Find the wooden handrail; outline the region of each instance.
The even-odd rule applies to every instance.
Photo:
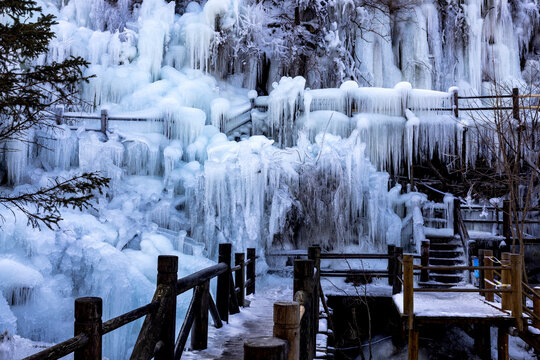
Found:
[[[70,354],[79,349],[85,346],[88,342],[88,337],[84,334],[79,334],[79,335],[41,351],[25,358],[22,360],[38,360],[55,359],[59,359]]]
[[[181,294],[211,279],[224,273],[228,270],[227,264],[221,263],[204,269],[182,278],[177,281],[176,292],[177,290],[177,295]]]
[[[83,360],[96,360],[98,352],[94,349],[101,349],[101,337],[144,316],[146,316],[130,359],[149,359],[153,357],[157,360],[174,357],[174,347],[174,322],[176,305],[176,296],[196,287],[192,301],[196,302],[196,298],[201,292],[200,288],[208,289],[208,281],[217,276],[226,275],[229,280],[227,285],[234,287],[229,266],[225,263],[219,263],[177,280],[177,256],[159,256],[158,263],[158,283],[152,302],[109,320],[101,324],[101,298],[80,298],[76,300],[76,315],[77,313],[77,302],[82,303],[93,302],[100,305],[98,311],[88,314],[79,312],[80,321],[84,321],[83,316],[91,316],[92,323],[80,323],[83,330],[77,330],[77,320],[75,324],[75,331],[81,331],[77,336],[43,350],[24,359],[25,360],[54,360],[59,359],[74,352],[79,351],[75,358]],[[247,280],[241,285],[253,294],[255,290],[255,262],[256,256],[255,249],[249,248],[247,252],[248,260],[242,262],[247,270]],[[207,331],[207,326],[200,321],[208,323],[208,316],[204,316],[204,311],[201,308],[195,319],[197,324],[198,338],[197,343],[206,348],[205,341],[207,335],[201,333]],[[216,328],[222,327],[222,320],[211,296],[206,289],[208,309],[213,319]],[[184,332],[179,334],[180,341],[179,346],[183,350],[191,324]],[[172,330],[172,351],[169,357],[169,330]],[[187,320],[194,316],[193,311],[188,311]],[[174,314],[170,309],[174,303]],[[237,254],[239,259],[244,257]],[[86,331],[84,326],[89,326]]]
[[[498,270],[507,268],[511,268],[508,266],[469,266],[461,265],[451,266],[433,265],[427,266],[415,265],[412,267],[416,270],[420,270],[424,269],[429,270]]]
[[[151,303],[109,320],[103,323],[102,330],[103,335],[113,331],[144,316],[149,314],[157,309],[159,305],[159,302],[151,302]]]

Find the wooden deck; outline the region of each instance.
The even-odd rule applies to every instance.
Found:
[[[509,326],[513,325],[515,321],[510,312],[499,309],[500,304],[488,302],[483,297],[476,293],[414,293],[414,322],[425,324],[443,324],[482,323],[491,324],[497,326],[505,325]],[[401,316],[405,317],[403,306],[403,293],[393,295],[394,303]]]

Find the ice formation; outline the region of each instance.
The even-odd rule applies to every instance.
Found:
[[[189,2],[183,14],[175,14],[175,3],[162,0],[73,0],[65,1],[38,1],[45,11],[59,17],[49,52],[37,60],[38,64],[80,55],[91,63],[85,74],[97,75],[81,86],[82,105],[66,109],[66,116],[107,109],[112,117],[107,134],[98,133],[99,120],[70,121],[53,129],[36,129],[19,140],[3,144],[7,184],[17,191],[48,184],[53,176],[68,177],[79,171],[99,171],[113,179],[111,188],[95,200],[95,208],[85,212],[65,209],[61,231],[28,229],[19,212],[0,211],[5,220],[0,237],[0,331],[53,343],[71,336],[73,298],[90,295],[104,298],[104,320],[148,302],[154,289],[156,256],[163,253],[180,256],[180,277],[213,263],[218,242],[230,241],[238,252],[251,245],[257,247],[263,261],[266,248],[303,248],[316,241],[329,250],[355,246],[362,251],[382,251],[387,243],[414,246],[409,240],[424,238],[421,208],[426,199],[418,194],[403,194],[399,186],[390,187],[389,174],[405,173],[410,163],[436,155],[443,157],[463,151],[455,140],[464,138],[469,165],[483,154],[465,116],[458,119],[439,109],[451,108],[451,91],[438,91],[457,84],[462,92],[485,93],[493,90],[487,81],[495,78],[522,85],[521,60],[538,61],[519,57],[532,52],[538,24],[537,5],[531,1],[478,0],[436,2],[427,0],[412,8],[398,9],[391,17],[381,9],[353,6],[350,0],[333,1],[329,15],[333,22],[324,30],[323,51],[307,61],[305,77],[297,76],[295,56],[284,62],[283,53],[297,50],[281,32],[268,33],[279,9],[239,0]],[[138,330],[137,323],[105,337],[104,352],[109,359],[125,359]],[[231,142],[223,132],[241,122],[250,115],[253,134],[260,135]],[[352,13],[373,31],[352,27],[342,29],[338,23]],[[185,312],[188,298],[179,301],[179,317]],[[343,60],[343,54],[350,54],[353,65]],[[345,75],[350,64],[355,74]]]

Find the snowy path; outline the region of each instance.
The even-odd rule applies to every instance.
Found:
[[[241,309],[241,313],[229,316],[229,324],[225,324],[221,329],[216,329],[209,323],[208,345],[208,349],[200,351],[185,351],[181,359],[232,359],[237,360],[243,358],[243,344],[246,339],[253,337],[272,335],[273,325],[273,303],[277,301],[290,301],[292,298],[292,279],[284,278],[273,278],[262,280],[272,282],[272,284],[261,284],[261,290],[257,289],[256,295],[246,297],[251,301],[250,307]],[[272,287],[277,285],[277,288],[272,289]]]

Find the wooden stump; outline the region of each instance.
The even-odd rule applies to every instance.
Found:
[[[276,302],[274,305],[274,321],[273,336],[287,341],[289,345],[289,350],[287,360],[299,360],[300,342],[300,310],[298,302]]]
[[[274,337],[264,336],[266,337],[258,337],[249,339],[244,342],[244,360],[286,360],[287,358],[288,346],[287,341]]]

